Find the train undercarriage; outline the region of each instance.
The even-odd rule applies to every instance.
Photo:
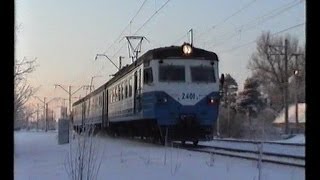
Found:
[[[74,130],[79,133],[89,127],[95,132],[104,131],[109,135],[113,137],[119,137],[117,136],[134,138],[138,137],[142,139],[146,139],[150,140],[154,143],[159,143],[163,145],[167,142],[168,143],[174,141],[180,141],[183,145],[188,141],[193,143],[193,145],[197,145],[200,140],[208,140],[212,139],[213,131],[213,126],[200,126],[196,121],[192,120],[186,120],[180,121],[175,125],[159,126],[155,120],[138,120],[134,121],[130,121],[113,123],[109,123],[109,127],[104,127],[100,124],[89,124],[85,127],[81,126],[74,126]]]

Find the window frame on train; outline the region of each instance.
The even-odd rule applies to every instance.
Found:
[[[159,66],[159,70],[158,74],[159,82],[186,82],[186,67],[183,65],[172,65],[162,64],[160,65]],[[172,78],[168,79],[169,71],[171,75],[170,77]],[[179,72],[178,70],[183,70],[183,74],[182,71]],[[173,78],[180,78],[178,79],[171,79]],[[167,78],[164,78],[165,77]]]
[[[199,66],[190,66],[190,71],[191,81],[197,83],[216,83],[215,68],[211,66],[205,66],[201,65]],[[200,79],[201,78],[203,79]],[[205,79],[206,78],[208,79]]]
[[[144,71],[143,76],[144,84],[149,84],[153,83],[153,74],[152,74],[153,72],[151,67],[147,67],[149,68],[145,68]]]

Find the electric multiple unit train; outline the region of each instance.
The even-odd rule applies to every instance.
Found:
[[[217,120],[218,114],[220,96],[219,91],[220,83],[218,73],[218,56],[213,52],[191,46],[192,45],[186,43],[181,46],[174,46],[158,48],[150,50],[140,57],[130,65],[123,67],[115,74],[113,78],[86,96],[74,103],[72,107],[72,115],[73,126],[75,130],[79,130],[87,125],[93,125],[98,128],[104,129],[108,132],[114,135],[122,135],[149,137],[164,143],[165,138],[182,142],[191,141],[195,146],[199,141],[212,139],[214,127]]]

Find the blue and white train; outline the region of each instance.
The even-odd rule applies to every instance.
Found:
[[[74,103],[72,108],[73,118],[73,126],[77,131],[86,125],[94,125],[103,129],[112,134],[123,134],[133,136],[150,137],[163,143],[166,137],[172,140],[176,140],[184,142],[191,141],[196,145],[199,141],[212,139],[214,127],[217,120],[218,114],[220,96],[219,91],[220,83],[218,73],[218,56],[213,52],[193,47],[186,43],[182,46],[175,46],[158,48],[150,50],[140,57],[133,63],[124,67],[117,72],[112,79],[91,93]]]

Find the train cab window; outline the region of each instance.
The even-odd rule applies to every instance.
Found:
[[[153,82],[152,68],[148,68],[144,69],[144,77],[143,75],[144,84],[149,84]]]
[[[170,65],[160,65],[159,68],[159,81],[164,82],[184,82],[185,80],[185,68],[184,66]]]
[[[212,82],[216,82],[215,73],[213,68],[208,66],[193,66],[195,67],[190,67],[191,71],[191,76],[192,82],[202,82],[207,83]]]

